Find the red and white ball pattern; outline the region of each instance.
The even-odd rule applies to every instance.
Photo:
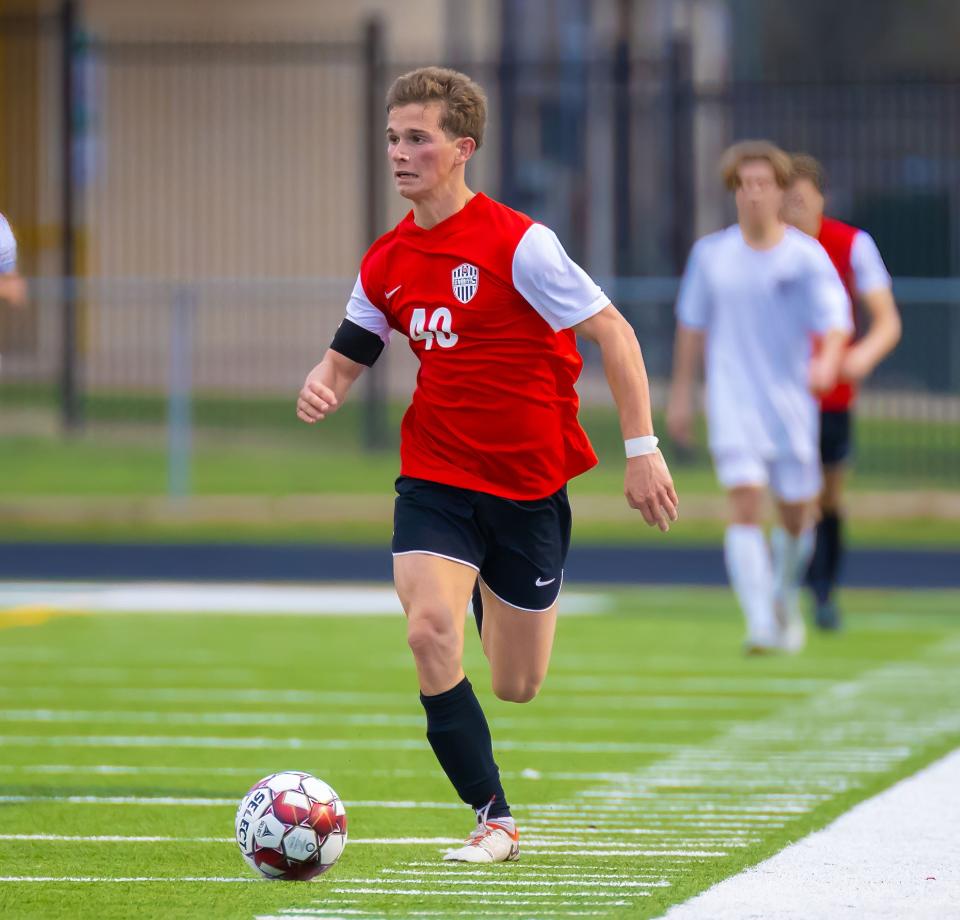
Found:
[[[259,874],[269,879],[308,880],[326,871],[337,862],[347,842],[347,822],[345,808],[334,790],[324,782],[307,773],[288,771],[270,775],[253,786],[238,806],[235,825],[237,842],[245,861]]]

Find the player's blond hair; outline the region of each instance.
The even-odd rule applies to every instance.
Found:
[[[479,148],[482,143],[486,119],[486,96],[481,87],[468,76],[452,69],[432,66],[415,69],[398,77],[391,86],[386,96],[386,107],[388,114],[393,108],[418,103],[440,102],[442,109],[438,126],[450,137],[471,137]]]
[[[818,192],[823,193],[826,182],[823,166],[815,157],[806,153],[793,153],[792,158],[793,180],[800,179],[807,179],[814,185]]]
[[[778,186],[786,189],[794,175],[790,156],[771,141],[752,139],[736,143],[725,151],[720,162],[720,172],[725,185],[729,190],[734,191],[741,185],[739,170],[747,162],[753,160],[766,160],[773,169]]]

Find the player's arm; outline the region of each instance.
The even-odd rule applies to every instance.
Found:
[[[0,299],[17,308],[24,306],[26,302],[26,282],[17,272],[9,272],[0,275]]]
[[[841,327],[834,327],[823,333],[819,350],[811,360],[809,372],[809,388],[817,395],[828,393],[835,387],[840,376],[840,371],[850,334],[849,329]]]
[[[856,234],[851,252],[851,264],[860,298],[868,315],[868,331],[844,356],[841,371],[842,377],[855,382],[865,379],[873,370],[895,347],[901,338],[902,326],[898,309],[892,293],[891,280],[874,241],[866,232],[861,231]]]
[[[673,360],[673,372],[666,413],[667,431],[673,441],[682,447],[690,447],[694,439],[694,391],[702,360],[704,345],[704,333],[702,329],[692,328],[678,322],[675,337]]]
[[[339,353],[331,347],[325,354],[321,362],[309,372],[297,400],[297,416],[303,421],[311,424],[324,419],[329,414],[337,410],[343,402],[352,384],[361,374],[366,366]]]
[[[303,422],[314,423],[323,419],[341,406],[351,386],[367,367],[372,367],[388,344],[390,336],[390,327],[385,315],[367,297],[359,275],[347,306],[346,317],[339,326],[331,344],[320,363],[309,372],[297,398],[297,415]]]
[[[22,307],[26,302],[26,283],[22,277],[17,271],[17,245],[11,229],[5,218],[0,214],[0,299],[15,307]]]
[[[836,384],[839,378],[841,366],[853,328],[850,305],[846,290],[835,268],[824,250],[818,247],[810,250],[812,262],[808,280],[810,288],[811,330],[821,338],[821,345],[818,352],[811,360],[809,370],[809,384],[812,391],[817,394],[829,392]]]
[[[702,243],[697,243],[691,253],[683,276],[676,306],[677,320],[674,348],[672,377],[666,413],[667,430],[672,440],[680,446],[689,447],[693,444],[694,421],[694,397],[704,349],[705,332],[710,310],[710,289],[703,266]]]
[[[653,436],[653,426],[649,385],[641,350],[633,328],[612,304],[607,304],[602,310],[573,327],[576,333],[596,343],[600,348],[606,377],[619,414],[621,429],[625,442]],[[665,533],[678,515],[678,499],[669,471],[654,440],[649,452],[627,458],[624,493],[630,506],[640,511],[648,525],[657,526]]]
[[[513,285],[555,332],[571,329],[600,345],[607,378],[617,406],[625,439],[652,437],[638,445],[628,445],[625,493],[630,506],[640,511],[648,524],[666,531],[677,516],[677,498],[669,472],[654,440],[647,378],[640,349],[633,329],[613,306],[598,285],[568,256],[554,233],[542,225],[533,224],[516,247],[513,264]],[[651,452],[633,456],[647,450]]]

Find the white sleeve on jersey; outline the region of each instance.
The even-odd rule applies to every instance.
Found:
[[[865,231],[859,230],[854,237],[850,255],[851,268],[854,276],[856,290],[858,294],[863,295],[879,289],[890,289],[892,281],[873,238]]]
[[[346,308],[346,318],[355,324],[379,336],[385,345],[389,344],[391,329],[385,315],[368,298],[363,287],[359,273],[357,279]]]
[[[3,215],[0,213],[0,274],[5,274],[15,272],[17,265],[17,247],[16,242],[9,224]]]
[[[555,233],[541,224],[532,224],[520,240],[513,257],[512,274],[514,287],[556,332],[570,328],[598,313],[610,303],[609,299],[595,282],[565,252]]]
[[[837,271],[825,250],[818,244],[808,247],[811,263],[807,280],[809,287],[809,295],[807,299],[811,311],[809,319],[811,331],[821,334],[834,330],[853,331],[852,312],[849,297]]]
[[[691,250],[680,286],[676,307],[677,318],[682,325],[694,329],[704,329],[708,324],[711,305],[711,296],[702,263],[702,245],[699,241]]]

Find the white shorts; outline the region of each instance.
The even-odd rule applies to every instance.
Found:
[[[820,457],[815,456],[808,461],[793,457],[766,458],[743,451],[725,451],[713,454],[713,460],[717,476],[721,484],[727,489],[751,485],[764,487],[769,486],[772,493],[781,500],[790,503],[798,503],[815,499],[819,496],[822,485]]]

